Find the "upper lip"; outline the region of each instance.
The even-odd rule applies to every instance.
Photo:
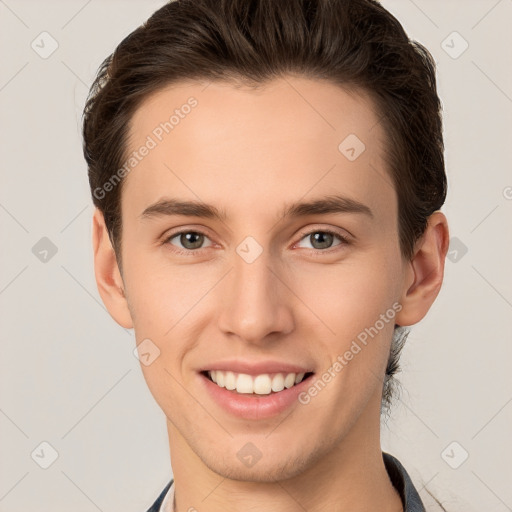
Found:
[[[202,372],[214,370],[229,371],[251,375],[259,375],[269,373],[307,373],[312,372],[311,367],[272,360],[253,362],[238,360],[224,360],[211,363],[201,368],[199,371]]]

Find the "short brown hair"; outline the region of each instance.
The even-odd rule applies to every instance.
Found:
[[[444,166],[441,107],[436,88],[435,63],[427,49],[419,43],[410,40],[398,20],[375,0],[174,0],[161,7],[143,24],[126,37],[101,65],[85,106],[83,118],[84,151],[94,205],[102,211],[119,263],[121,252],[121,200],[122,181],[106,194],[96,194],[126,159],[130,120],[141,102],[151,94],[173,83],[185,80],[218,80],[255,86],[289,74],[330,81],[342,87],[364,91],[371,97],[387,139],[385,159],[387,169],[398,196],[398,217],[400,248],[403,258],[413,257],[415,244],[424,232],[430,215],[441,207],[446,197],[447,183]],[[383,404],[390,404],[392,375],[397,371],[400,350],[407,336],[396,326],[383,392]]]

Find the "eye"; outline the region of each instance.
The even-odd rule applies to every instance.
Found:
[[[182,232],[175,233],[165,239],[164,243],[168,243],[172,245],[176,245],[172,241],[176,238],[180,245],[176,246],[180,249],[178,252],[188,252],[204,248],[203,244],[205,240],[209,240],[207,236],[201,232],[193,231],[180,231]],[[210,241],[210,245],[212,245]]]
[[[317,250],[323,250],[340,245],[346,245],[349,243],[348,239],[339,233],[333,231],[327,230],[315,230],[302,235],[301,241],[306,240],[310,245],[305,247]],[[333,245],[337,238],[339,242]]]
[[[177,253],[184,254],[189,254],[214,245],[204,233],[197,231],[189,230],[174,233],[164,239],[163,243],[174,246]],[[348,239],[339,233],[329,230],[320,230],[316,230],[307,232],[302,234],[299,244],[304,240],[310,244],[304,247],[310,249],[320,251],[324,251],[340,245],[347,245],[350,243]],[[205,241],[210,242],[204,246]],[[338,243],[335,243],[337,238]]]

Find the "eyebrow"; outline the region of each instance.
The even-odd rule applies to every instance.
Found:
[[[371,209],[366,205],[354,199],[338,195],[330,195],[322,198],[305,202],[296,202],[286,205],[283,210],[281,216],[283,218],[304,217],[310,215],[321,215],[337,213],[358,213],[363,214],[373,219],[374,215]],[[227,218],[225,211],[219,209],[212,205],[198,201],[183,201],[173,198],[164,198],[147,207],[140,216],[141,220],[162,216],[169,216],[178,215],[214,219],[224,222]]]

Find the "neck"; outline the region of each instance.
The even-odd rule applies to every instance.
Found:
[[[169,439],[175,486],[175,502],[176,512],[194,511],[209,512],[257,512],[271,510],[277,512],[295,512],[302,509],[311,512],[334,510],[341,512],[360,512],[377,509],[381,512],[403,512],[400,496],[391,483],[384,464],[380,444],[380,417],[366,418],[374,408],[369,406],[353,426],[348,434],[326,454],[321,456],[298,475],[273,482],[242,481],[225,478],[206,467],[202,460],[192,451],[181,434],[168,422]]]

